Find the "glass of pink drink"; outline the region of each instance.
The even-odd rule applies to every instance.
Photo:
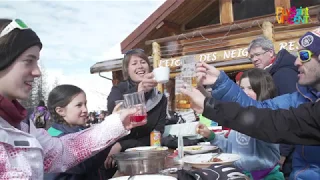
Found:
[[[132,123],[142,122],[146,122],[147,120],[147,112],[145,102],[145,98],[143,90],[142,92],[137,92],[129,94],[125,94],[124,97],[124,103],[127,109],[128,108],[136,108],[138,111],[134,114],[130,116],[130,119]]]

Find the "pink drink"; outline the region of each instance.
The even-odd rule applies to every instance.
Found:
[[[135,123],[147,121],[147,119],[146,108],[144,104],[138,104],[134,106],[136,107],[134,108],[138,108],[136,109],[139,111],[134,114],[130,116],[130,119],[132,123]]]
[[[145,120],[146,120],[146,116],[148,115],[131,115],[130,118],[131,122],[141,122]]]

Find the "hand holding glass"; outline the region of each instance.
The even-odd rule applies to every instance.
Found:
[[[147,112],[145,102],[144,92],[142,90],[141,92],[137,92],[129,94],[125,94],[124,97],[124,102],[126,106],[126,108],[136,108],[137,110],[137,112],[136,113],[131,115],[130,118],[131,122],[134,123],[146,122],[147,120]]]

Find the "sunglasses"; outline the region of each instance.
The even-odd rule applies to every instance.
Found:
[[[0,34],[0,38],[6,35],[15,29],[19,29],[23,30],[25,29],[29,29],[29,28],[22,20],[18,19],[13,19],[15,20],[11,20],[13,21],[7,25],[1,32]]]
[[[125,52],[124,55],[126,55],[134,53],[138,51],[144,52],[144,50],[139,48],[135,48],[137,49],[131,49]]]
[[[310,50],[299,50],[298,53],[299,58],[302,63],[304,63],[310,61],[313,54]]]

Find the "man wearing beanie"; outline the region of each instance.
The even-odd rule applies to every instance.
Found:
[[[212,97],[218,100],[238,102],[241,106],[255,106],[259,108],[284,109],[288,109],[291,107],[298,107],[300,104],[308,102],[316,102],[320,97],[320,27],[302,36],[299,41],[301,48],[298,52],[298,56],[295,61],[294,65],[298,68],[298,78],[297,91],[291,94],[287,94],[276,97],[276,98],[267,100],[262,102],[256,101],[247,96],[237,85],[230,80],[226,74],[222,71],[218,73],[214,72],[210,73],[218,76],[212,87]],[[289,179],[303,179],[307,180],[312,179],[320,179],[320,157],[318,154],[320,151],[320,146],[308,146],[296,145],[293,154],[292,172]],[[209,69],[208,71],[217,71],[219,70]]]

